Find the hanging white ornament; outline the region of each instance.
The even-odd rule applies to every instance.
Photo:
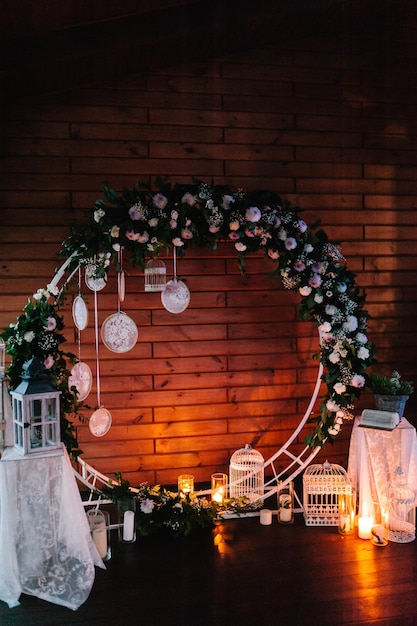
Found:
[[[169,281],[161,295],[161,300],[164,307],[167,311],[174,314],[178,314],[184,311],[188,307],[190,300],[190,293],[188,288],[183,281],[182,281],[175,278]]]
[[[138,337],[138,329],[134,321],[122,311],[119,311],[106,318],[101,327],[101,335],[104,345],[111,351],[117,353],[124,353],[130,351],[136,344]]]
[[[185,283],[177,278],[176,267],[176,248],[174,247],[173,259],[174,267],[174,276],[172,280],[168,281],[163,292],[161,294],[161,301],[165,309],[169,312],[174,314],[178,314],[184,311],[188,307],[190,300],[190,291]]]
[[[144,270],[145,282],[145,286],[144,288],[145,292],[159,292],[164,291],[166,284],[166,267],[164,263],[161,259],[150,259],[147,263]]]
[[[105,408],[101,406],[93,412],[89,420],[89,429],[92,434],[97,437],[101,437],[105,435],[109,430],[111,426],[112,420],[111,413]]]
[[[97,277],[95,276],[97,268],[94,264],[90,264],[86,266],[85,273],[85,280],[87,287],[91,290],[95,292],[100,291],[107,285],[105,277]]]
[[[75,364],[71,370],[71,373],[68,380],[68,386],[70,390],[74,386],[77,390],[77,400],[80,402],[87,398],[91,390],[92,384],[92,373],[90,367],[85,363],[80,361]]]
[[[73,320],[75,325],[78,330],[83,330],[87,327],[88,323],[88,310],[84,300],[81,294],[78,294],[74,299],[72,307],[72,312]]]

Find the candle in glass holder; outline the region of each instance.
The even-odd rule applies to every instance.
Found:
[[[278,522],[286,524],[292,523],[294,519],[294,491],[293,482],[291,481],[287,483],[280,481],[278,487]]]
[[[183,496],[189,496],[194,489],[194,475],[185,474],[178,476],[178,492]]]
[[[222,504],[226,496],[227,484],[228,478],[226,474],[222,473],[214,473],[211,477],[211,497],[212,501],[218,504]]]
[[[364,539],[370,539],[372,533],[371,533],[373,522],[372,517],[363,516],[358,518],[358,534],[359,538]]]

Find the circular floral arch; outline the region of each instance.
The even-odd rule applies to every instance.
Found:
[[[284,288],[297,291],[300,296],[299,314],[302,320],[313,322],[319,332],[319,352],[313,356],[321,361],[327,391],[313,430],[305,442],[312,450],[337,436],[344,418],[352,418],[352,408],[366,382],[366,369],[373,361],[374,348],[366,336],[368,312],[363,308],[364,298],[355,282],[355,275],[349,270],[337,244],[330,242],[322,229],[308,226],[300,217],[299,210],[273,192],[265,190],[246,193],[222,186],[196,181],[189,185],[172,185],[165,179],[157,178],[153,188],[138,182],[133,190],[124,189],[121,195],[106,187],[102,188],[106,200],[98,199],[90,220],[73,231],[63,244],[59,254],[67,259],[70,271],[81,265],[96,264],[96,277],[105,277],[111,264],[119,272],[121,253],[134,265],[145,267],[147,261],[169,248],[175,248],[177,255],[183,256],[190,244],[215,249],[219,241],[229,241],[235,246],[239,268],[244,274],[246,253],[263,250],[266,257],[275,262],[275,268],[269,277],[279,279]],[[76,413],[78,406],[76,394],[68,388],[68,371],[65,357],[75,358],[62,350],[64,322],[58,312],[62,293],[52,285],[45,289],[40,289],[28,303],[17,321],[2,333],[7,352],[13,356],[7,372],[11,388],[17,387],[24,361],[35,355],[49,368],[57,386],[62,391],[63,439],[73,452],[76,445],[73,426],[68,417]]]

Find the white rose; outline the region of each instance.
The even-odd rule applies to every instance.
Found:
[[[367,343],[368,339],[366,335],[364,333],[360,332],[356,334],[356,341],[357,339],[358,343],[364,344]]]
[[[357,354],[358,358],[364,360],[366,360],[368,357],[369,359],[369,349],[364,346],[361,346],[358,351]]]
[[[35,337],[35,333],[32,331],[27,331],[24,335],[24,337],[23,337],[26,342],[31,343]]]
[[[329,355],[329,359],[331,363],[335,364],[339,362],[340,360],[340,356],[338,352],[334,351]]]
[[[356,374],[352,377],[351,382],[351,386],[355,387],[356,388],[363,388],[365,384],[365,379],[362,375]]]
[[[340,395],[344,393],[346,391],[346,387],[343,383],[339,382],[333,386],[333,388],[336,393]]]
[[[358,327],[358,321],[356,317],[352,315],[349,315],[343,325],[343,328],[348,331],[351,332],[355,331]]]

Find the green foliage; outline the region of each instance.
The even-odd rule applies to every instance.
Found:
[[[408,395],[412,394],[414,390],[413,382],[401,380],[401,376],[397,371],[393,371],[389,377],[376,373],[371,373],[368,377],[368,383],[373,393],[377,395]]]
[[[70,453],[75,457],[82,452],[78,448],[74,425],[70,418],[76,414],[79,408],[76,393],[67,387],[70,372],[67,366],[67,360],[73,364],[76,358],[74,354],[62,350],[62,345],[66,340],[61,332],[64,327],[63,319],[58,312],[58,306],[51,301],[51,294],[46,290],[40,289],[27,303],[16,322],[11,324],[0,335],[5,342],[6,348],[6,353],[12,357],[6,373],[10,389],[14,390],[20,383],[24,364],[34,356],[46,367],[51,383],[61,392],[60,405],[61,439]]]
[[[124,480],[120,472],[115,474],[115,479],[102,489],[102,493],[115,503],[117,507],[123,510],[134,501],[136,505],[135,525],[137,533],[143,536],[160,533],[167,533],[177,537],[189,535],[193,531],[212,528],[218,513],[217,507],[205,498],[188,496],[185,497],[178,493],[173,492],[160,485],[151,486],[144,482],[137,488],[131,488],[129,481]]]
[[[132,190],[124,188],[120,195],[108,187],[102,188],[105,200],[97,199],[91,219],[71,233],[60,251],[61,256],[71,259],[69,270],[94,263],[97,277],[105,277],[111,264],[120,272],[119,257],[121,249],[132,264],[144,267],[148,259],[159,255],[161,251],[174,248],[179,256],[183,256],[190,245],[205,246],[215,249],[219,241],[229,241],[234,245],[240,270],[244,274],[246,254],[262,251],[271,267],[269,277],[279,279],[283,287],[300,293],[299,317],[316,325],[320,334],[320,353],[318,357],[324,368],[323,381],[327,387],[327,399],[316,421],[315,431],[307,439],[308,446],[315,447],[336,436],[344,417],[351,417],[351,410],[366,381],[365,370],[373,362],[374,347],[365,334],[368,316],[353,273],[348,270],[338,243],[330,242],[324,230],[315,227],[308,229],[297,208],[274,192],[266,190],[245,193],[241,190],[234,192],[226,186],[210,184],[194,179],[191,185],[171,184],[168,178],[159,176],[152,186],[138,182]],[[22,363],[37,345],[31,341],[14,345],[13,360],[8,372],[12,383],[20,373]],[[65,410],[74,410],[68,396],[64,401]],[[57,384],[61,384],[64,396],[65,377],[57,376]],[[59,356],[56,361],[59,371],[66,370]],[[13,341],[13,334],[4,338]]]

